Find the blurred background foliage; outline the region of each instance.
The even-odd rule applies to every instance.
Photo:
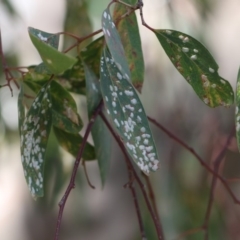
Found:
[[[45,197],[35,202],[31,197],[24,179],[20,160],[19,139],[17,128],[17,98],[18,90],[14,89],[13,98],[7,88],[1,88],[0,96],[0,238],[10,240],[21,239],[32,240],[53,239],[57,215],[58,203],[69,179],[74,158],[57,147],[56,140],[53,135],[50,139],[47,157],[46,170],[47,183]],[[211,166],[223,146],[234,125],[234,107],[210,109],[200,101],[191,88],[172,66],[152,33],[140,26],[145,63],[145,80],[141,98],[148,114],[157,120],[190,146]],[[135,240],[140,238],[136,215],[130,191],[122,187],[128,180],[125,164],[121,153],[116,144],[112,150],[112,160],[109,175],[103,190],[101,186],[97,161],[86,163],[90,179],[96,190],[91,189],[88,185],[82,168],[78,170],[76,187],[69,197],[64,214],[61,232],[61,239]],[[153,185],[165,239],[172,240],[182,233],[202,226],[207,208],[210,190],[211,176],[192,155],[154,126],[152,126],[161,162],[160,170],[150,177]],[[145,18],[149,25],[156,28],[171,28],[191,35],[204,43],[219,63],[221,75],[230,81],[234,88],[240,59],[238,43],[240,17],[238,11],[240,4],[237,0],[224,1],[200,0],[155,0],[143,2]],[[0,4],[0,16],[4,53],[9,66],[30,65],[41,62],[36,52],[28,39],[26,27],[30,25],[45,31],[52,32],[66,31],[80,36],[84,36],[100,28],[101,13],[108,4],[108,0],[31,1],[3,0]],[[239,206],[235,204],[219,182],[216,187],[214,201],[209,223],[209,239],[234,240],[240,239],[239,219],[240,215]],[[233,138],[220,169],[221,174],[227,178],[239,178],[240,164],[235,138]],[[147,234],[150,240],[156,239],[153,224],[138,188],[138,193]],[[77,100],[81,116],[86,124],[87,118],[85,97],[74,96]],[[240,185],[238,181],[230,181],[230,186],[239,198]],[[198,232],[181,239],[203,240],[203,232]],[[72,44],[72,38],[65,36],[61,43],[63,50]],[[0,84],[6,83],[1,67]]]

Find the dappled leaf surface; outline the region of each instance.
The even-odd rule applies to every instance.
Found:
[[[36,98],[33,102],[31,107],[21,127],[21,157],[24,170],[24,174],[30,191],[33,197],[39,197],[43,196],[43,190],[44,168],[44,158],[48,140],[49,134],[51,127],[51,109],[52,105],[50,99],[50,95],[49,91],[50,85],[46,85],[39,93]]]
[[[143,84],[144,78],[144,62],[141,43],[141,40],[139,32],[137,20],[135,11],[128,16],[116,23],[117,28],[123,45],[131,74],[131,82],[140,93]],[[114,8],[113,19],[114,17],[115,22],[123,16],[129,9],[129,8],[121,4],[116,4]],[[133,4],[137,2],[136,1],[129,0],[125,3]]]
[[[77,106],[74,99],[73,98],[70,93],[66,90],[59,84],[55,81],[51,81],[51,90],[52,112],[52,124],[56,127],[68,132],[77,133],[82,129],[83,124],[77,112]]]
[[[109,117],[112,121],[115,128],[126,147],[127,151],[143,172],[147,174],[151,171],[157,171],[159,162],[155,145],[146,115],[141,102],[134,88],[123,73],[119,70],[109,52],[105,49],[103,56],[101,60],[101,78],[100,78],[102,93],[104,97],[104,101]]]
[[[54,127],[54,132],[57,139],[59,143],[64,149],[70,153],[75,157],[77,156],[78,152],[83,140],[80,134],[75,134],[66,132],[58,128]],[[88,143],[86,143],[83,154],[83,159],[86,160],[92,160],[96,159],[95,154],[94,147]]]
[[[211,107],[216,107],[220,105],[225,106],[229,106],[233,103],[234,97],[232,88],[228,81],[227,81],[218,75],[218,66],[212,56],[206,48],[199,42],[195,39],[190,36],[178,31],[170,30],[154,30],[157,37],[169,58],[172,62],[176,68],[183,76],[193,88],[201,100],[207,105]]]
[[[102,184],[104,186],[108,172],[110,164],[111,150],[111,137],[108,129],[101,118],[98,116],[94,123],[91,131],[94,143],[96,155],[98,162]],[[87,93],[86,91],[89,120],[101,101],[102,97],[99,80],[91,69],[84,63],[84,66],[86,78],[86,85]]]
[[[60,52],[49,44],[47,44],[48,38],[43,36],[44,33],[38,34],[35,33],[35,29],[31,28],[29,28],[29,34],[32,41],[34,45],[38,51],[44,63],[50,71],[54,74],[58,74],[62,73],[73,66],[77,61],[77,59]]]

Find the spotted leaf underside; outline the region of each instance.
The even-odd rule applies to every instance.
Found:
[[[192,37],[184,33],[172,30],[154,30],[154,34],[155,33],[163,48],[171,61],[176,68],[193,88],[196,93],[203,102],[210,107],[225,106],[230,106],[234,100],[234,96],[232,88],[228,81],[219,76],[218,71],[218,66],[214,59],[207,49],[198,41]]]
[[[110,132],[99,115],[97,117],[94,123],[91,131],[94,143],[96,155],[98,162],[102,184],[104,186],[109,170],[111,153],[111,140]],[[86,92],[88,111],[89,119],[91,118],[94,112],[102,99],[102,96],[100,87],[100,83],[97,77],[91,68],[85,63],[84,64],[85,73],[86,79],[86,86],[87,92]]]
[[[51,109],[52,107],[49,90],[50,86],[49,84],[44,86],[38,94],[27,114],[20,128],[21,146],[21,156],[24,172],[25,177],[30,191],[33,197],[35,198],[43,196],[44,165],[44,158],[46,150],[49,135],[51,127]]]
[[[239,152],[240,150],[240,68],[239,70],[237,79],[236,96],[236,103],[235,116],[236,132],[237,141]]]
[[[104,99],[104,103],[107,109],[107,112],[117,132],[121,138],[129,154],[143,172],[147,174],[151,171],[157,171],[159,162],[155,145],[146,115],[141,102],[136,91],[123,72],[119,70],[108,50],[105,48],[101,61],[101,65],[100,80],[102,92]]]
[[[142,51],[141,40],[135,11],[128,16],[121,20],[121,18],[130,8],[122,4],[116,4],[114,8],[113,18],[115,19],[117,29],[121,38],[122,43],[125,51],[125,53],[131,74],[131,81],[135,88],[140,92],[141,92],[142,87],[144,79],[144,60]],[[127,0],[125,3],[132,4],[137,2],[132,0]]]
[[[36,30],[32,28],[29,28],[29,34],[32,42],[38,51],[45,65],[51,73],[56,74],[60,74],[62,73],[73,66],[77,61],[77,59],[73,57],[67,55],[58,51],[55,47],[50,44],[48,44],[48,37],[43,35],[46,33],[42,33],[39,31],[36,35]]]

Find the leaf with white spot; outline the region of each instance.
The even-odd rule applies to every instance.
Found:
[[[30,191],[34,198],[40,197],[44,195],[43,189],[44,173],[44,160],[49,134],[51,127],[51,102],[49,90],[50,85],[46,85],[41,90],[32,104],[21,127],[21,157],[24,170],[24,174]]]
[[[130,79],[130,71],[128,65],[127,59],[126,59],[122,43],[121,44],[121,39],[114,23],[110,14],[109,9],[105,9],[102,15],[102,27],[107,46],[117,66],[122,73],[126,76],[129,81]]]
[[[81,119],[78,113],[77,112],[77,106],[75,101],[69,92],[66,90],[59,84],[55,81],[52,81],[50,91],[51,95],[52,111],[52,124],[56,127],[61,129],[67,132],[74,133],[78,133],[82,128],[83,124]]]
[[[236,101],[235,118],[236,130],[236,134],[238,146],[239,152],[240,150],[240,67],[239,70],[237,78],[236,96]]]
[[[112,57],[107,49],[105,48],[101,62],[100,82],[105,106],[106,106],[109,116],[117,132],[121,138],[128,152],[132,158],[137,164],[143,172],[147,174],[151,171],[157,171],[159,162],[155,145],[149,125],[148,120],[141,102],[135,89],[132,85],[117,67]]]
[[[234,96],[232,88],[228,81],[219,76],[218,71],[218,66],[214,59],[207,49],[198,41],[192,37],[184,33],[172,30],[154,30],[154,34],[155,33],[163,48],[171,61],[176,68],[188,82],[193,88],[196,93],[203,102],[210,107],[225,106],[230,106],[234,100]]]
[[[140,92],[141,92],[142,87],[144,79],[144,60],[142,51],[141,40],[139,32],[138,24],[135,12],[131,13],[130,15],[119,21],[120,18],[130,9],[126,6],[122,4],[116,4],[114,8],[113,18],[115,22],[120,21],[116,25],[121,38],[122,43],[125,51],[125,55],[127,59],[129,68],[131,73],[131,81],[135,88]],[[137,2],[132,0],[127,0],[125,3],[132,4]]]
[[[64,149],[70,153],[75,157],[77,156],[78,152],[83,140],[80,134],[75,134],[66,132],[58,128],[54,127],[53,127],[55,135],[59,143]],[[83,154],[82,158],[85,160],[92,160],[96,159],[94,147],[88,143],[86,143]]]
[[[45,32],[41,30],[30,27],[29,26],[29,31],[30,33],[38,38],[43,41],[50,46],[56,49],[58,49],[59,43],[59,35],[57,34],[58,35],[51,33]]]
[[[52,47],[56,49],[58,49],[59,43],[59,35],[54,34],[45,32],[38,29],[32,28],[30,26],[30,29],[31,33],[42,40],[47,44]],[[51,72],[47,66],[46,66],[44,62],[43,62],[36,66],[35,65],[34,71],[38,73],[45,74],[51,74]]]
[[[111,152],[111,143],[112,141],[110,133],[108,129],[101,118],[98,115],[94,123],[91,131],[95,147],[96,157],[97,158],[99,167],[101,180],[102,182],[102,186],[104,186],[109,169],[110,164]],[[86,93],[88,110],[89,120],[98,106],[102,98],[99,80],[91,69],[84,63],[83,63],[85,71],[86,85],[87,92]]]
[[[36,35],[33,28],[29,28],[29,34],[32,42],[38,51],[44,63],[50,71],[54,74],[60,74],[62,73],[73,66],[77,61],[77,59],[60,52],[58,50],[51,46],[47,44],[48,38],[38,34]]]

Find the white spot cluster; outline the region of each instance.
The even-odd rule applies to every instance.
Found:
[[[108,113],[114,124],[128,151],[142,171],[143,171],[147,174],[151,171],[157,171],[159,162],[155,147],[147,121],[141,103],[137,94],[130,82],[129,82],[123,69],[120,71],[119,67],[112,61],[107,61],[101,61],[101,66],[104,71],[100,74],[105,77],[104,80],[105,87],[102,87],[102,92],[105,96],[104,98]],[[105,59],[111,58],[105,51]]]
[[[28,114],[23,123],[21,127],[21,158],[27,183],[30,191],[33,196],[36,196],[38,192],[42,190],[43,186],[43,177],[41,171],[41,167],[43,163],[43,159],[45,152],[45,148],[43,143],[42,145],[42,141],[46,141],[47,134],[46,125],[48,123],[47,120],[44,120],[46,116],[45,113],[47,112],[41,107],[44,101],[44,107],[49,107],[50,103],[48,97],[48,93],[46,88],[43,88],[36,99],[34,101],[30,109]]]
[[[39,39],[45,42],[46,42],[48,38],[43,36],[42,35],[39,31],[39,33],[37,35]]]

